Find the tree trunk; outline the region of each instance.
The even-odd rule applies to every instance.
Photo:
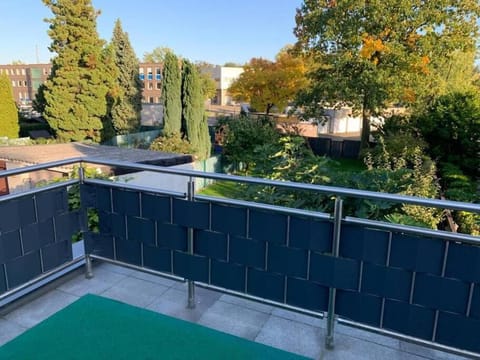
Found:
[[[364,97],[362,108],[362,122],[361,139],[361,143],[360,148],[361,150],[365,149],[369,147],[370,129],[370,112],[367,108],[367,100],[366,102],[367,97],[365,94]]]

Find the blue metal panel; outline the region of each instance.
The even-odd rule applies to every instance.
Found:
[[[472,304],[470,316],[479,320],[480,320],[480,284],[475,284],[474,289],[472,300]]]
[[[72,236],[80,231],[80,215],[78,211],[62,214],[55,217],[55,225],[56,241],[59,242],[66,240],[72,241]]]
[[[212,230],[239,236],[245,237],[246,233],[246,221],[247,217],[245,208],[241,208],[229,206],[222,205],[212,204],[212,218],[211,222]]]
[[[325,286],[349,290],[355,290],[358,288],[359,270],[359,263],[353,260],[338,258],[326,255],[322,255],[313,253],[311,256],[310,273],[310,280]]]
[[[348,225],[342,227],[340,245],[340,256],[361,260],[377,264],[385,265],[386,263],[388,247],[389,233],[384,231],[370,229],[358,226]]]
[[[221,261],[212,260],[211,265],[211,284],[228,289],[241,292],[246,292],[245,283],[245,267],[240,265],[233,264]]]
[[[5,278],[5,274],[4,270],[3,265],[0,264],[0,294],[7,291],[6,281]]]
[[[261,241],[266,241],[278,244],[286,244],[287,226],[287,217],[284,215],[276,213],[251,210],[249,218],[250,220],[250,238]]]
[[[240,264],[263,269],[265,268],[265,255],[266,243],[259,241],[255,241],[244,238],[238,237],[232,237],[230,240],[230,261],[234,263]]]
[[[18,229],[20,226],[20,218],[18,210],[18,201],[9,201],[7,202],[0,203],[0,232],[9,232]]]
[[[440,312],[438,322],[438,327],[436,341],[442,344],[476,352],[480,352],[480,320],[476,320],[453,314]]]
[[[287,278],[287,304],[315,311],[326,311],[328,307],[328,302],[329,288],[305,280],[293,278]]]
[[[149,220],[141,218],[133,217],[127,217],[128,240],[133,241],[142,242],[148,245],[155,245],[156,241],[155,236],[155,223]]]
[[[398,267],[414,271],[440,275],[443,263],[445,243],[442,241],[424,237],[417,237],[401,234],[393,234],[391,251],[390,266],[394,267]]]
[[[111,189],[107,187],[101,186],[97,186],[96,189],[96,206],[98,210],[102,210],[107,212],[111,212],[112,210],[112,196]]]
[[[20,218],[20,225],[25,226],[36,222],[35,206],[33,196],[29,195],[16,200],[18,203],[18,214]]]
[[[391,300],[386,300],[385,304],[383,328],[390,330],[397,331],[404,334],[420,338],[426,340],[431,340],[433,332],[433,327],[435,315],[435,311],[434,310],[402,302]]]
[[[401,269],[391,268],[373,264],[365,263],[363,268],[362,281],[362,292],[380,296],[387,298],[404,301],[408,301],[410,296],[411,283],[412,279],[412,273]]]
[[[22,229],[22,235],[23,247],[25,254],[33,250],[37,250],[48,244],[55,243],[54,230],[52,219],[48,219],[39,223],[36,223],[29,225]]]
[[[139,193],[134,191],[125,190],[117,189],[112,189],[113,211],[117,213],[132,216],[140,216]]]
[[[23,256],[17,258],[6,263],[6,271],[8,280],[9,288],[10,289],[14,288],[34,278],[42,273],[42,271],[39,251],[35,251],[30,253]]]
[[[185,278],[191,280],[203,282],[208,282],[208,259],[205,257],[193,255],[190,255],[186,253],[174,251],[174,261],[173,266],[174,274]]]
[[[284,291],[285,277],[280,275],[275,274],[254,269],[249,269],[248,274],[248,278],[247,293],[256,296],[263,298],[281,302],[285,301],[284,300]]]
[[[0,233],[0,264],[4,263],[11,259],[18,257],[22,255],[22,247],[20,239],[19,230],[6,233]]]
[[[419,273],[416,277],[415,287],[413,299],[413,303],[436,309],[464,314],[467,306],[469,291],[469,287],[466,283],[452,279],[445,278]]]
[[[111,259],[114,259],[114,246],[113,237],[110,235],[93,233],[89,232],[84,234],[85,253],[92,254],[104,257]]]
[[[209,231],[199,230],[195,230],[194,235],[194,252],[197,254],[220,260],[227,260],[227,235],[220,233]]]
[[[172,271],[171,264],[171,257],[172,251],[168,249],[163,249],[152,246],[144,245],[144,266],[157,271],[166,272],[170,273]]]
[[[66,240],[49,245],[41,249],[44,271],[50,270],[71,260],[72,260],[72,249],[71,240]]]
[[[162,247],[175,250],[186,251],[187,249],[187,229],[176,225],[166,224],[162,224],[158,223],[157,226],[157,237],[158,247]]]
[[[82,207],[87,208],[97,207],[96,200],[96,187],[91,185],[85,184],[81,184],[80,187],[80,193],[81,203]]]
[[[290,221],[289,236],[289,246],[304,249],[308,249],[320,252],[331,252],[333,228],[333,223],[326,221],[319,221],[292,216]]]
[[[378,327],[380,323],[382,300],[380,297],[364,294],[356,292],[339,290],[337,291],[336,306],[336,313],[340,315],[355,321]]]
[[[268,263],[267,270],[270,272],[274,272],[289,276],[305,278],[307,277],[307,250],[293,249],[287,247],[271,244],[268,248]]]
[[[42,192],[36,194],[36,201],[37,213],[38,221],[42,221],[68,211],[68,196],[65,188],[48,191]]]
[[[141,256],[141,245],[143,244],[137,242],[116,238],[115,240],[116,258],[117,260],[131,264],[138,265],[142,265]]]
[[[163,222],[170,222],[171,218],[171,213],[170,206],[171,204],[170,197],[142,193],[141,197],[142,209],[142,217]]]
[[[465,281],[480,283],[480,247],[466,244],[459,244],[452,242],[450,242],[445,276],[464,280]]]
[[[126,239],[126,232],[125,217],[126,216],[112,213],[107,213],[100,210],[98,214],[99,216],[99,229],[102,234],[106,234],[111,235],[122,238],[122,239]]]
[[[173,204],[173,222],[178,225],[199,229],[209,229],[209,204],[204,202],[195,202],[184,200],[178,199],[174,199]]]

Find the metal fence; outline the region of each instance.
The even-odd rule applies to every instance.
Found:
[[[342,216],[343,200],[347,196],[480,213],[480,205],[329,187],[163,168],[155,166],[91,160],[92,163],[187,176],[189,180],[187,189],[182,193],[133,186],[80,177],[81,200],[84,212],[89,208],[99,211],[99,232],[89,231],[84,233],[87,267],[91,274],[91,259],[106,260],[148,271],[184,278],[189,282],[188,304],[194,306],[194,283],[260,299],[327,317],[327,346],[333,347],[335,321],[383,333],[461,354],[480,355],[480,238],[472,236]],[[331,214],[285,208],[230,199],[221,199],[195,195],[194,182],[196,178],[208,178],[331,194],[336,210]],[[55,232],[46,232],[47,237],[64,238],[56,235],[58,218],[69,214],[69,225],[76,223],[61,201],[58,212],[51,210],[46,221],[53,223]],[[0,221],[0,246],[5,245],[4,227],[12,222],[19,226],[20,244],[24,242],[24,226],[32,226],[19,220]],[[36,215],[30,217],[40,228],[41,195],[26,195]],[[0,261],[7,284],[2,290],[11,291],[12,258]],[[24,275],[13,282],[15,286],[50,269],[37,266],[37,270]],[[18,199],[0,199],[0,206],[18,207]],[[46,191],[49,205],[60,189]],[[56,265],[69,259],[59,256]],[[36,250],[42,260],[44,248]],[[30,254],[22,249],[23,256]],[[65,226],[71,231],[75,226]],[[41,235],[36,241],[44,241]]]

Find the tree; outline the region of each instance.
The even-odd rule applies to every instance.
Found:
[[[167,53],[172,53],[173,55],[173,50],[167,47],[157,47],[151,52],[145,52],[143,56],[143,62],[148,63],[164,63],[166,58]]]
[[[202,83],[202,92],[205,99],[209,99],[213,98],[216,94],[217,86],[215,81],[212,77],[213,70],[215,67],[215,65],[202,61],[195,61],[195,65],[198,71],[201,83]]]
[[[287,50],[282,50],[277,56],[275,62],[261,58],[252,58],[248,64],[244,66],[244,71],[230,86],[229,91],[236,100],[249,102],[252,107],[258,110],[269,114],[273,107],[276,106],[280,112],[295,98],[299,90],[306,86],[306,78],[305,76],[306,68],[304,60],[300,57],[295,56]]]
[[[49,50],[57,55],[53,58],[52,74],[46,82],[44,90],[45,106],[43,115],[59,139],[66,141],[77,141],[88,139],[95,141],[101,141],[103,120],[107,110],[106,97],[108,90],[108,81],[109,65],[103,51],[104,42],[99,38],[96,28],[96,20],[98,13],[93,7],[90,0],[73,1],[69,0],[43,0],[44,4],[52,11],[54,17],[46,20],[50,25],[48,33],[52,40]]]
[[[370,130],[369,117],[377,113],[391,102],[400,101],[413,104],[417,99],[419,88],[426,88],[425,84],[435,84],[434,78],[440,74],[434,71],[436,62],[450,56],[457,51],[466,52],[474,50],[478,31],[477,19],[480,13],[480,5],[475,1],[451,0],[429,0],[425,1],[391,0],[358,1],[354,0],[336,1],[323,1],[305,0],[301,7],[297,9],[295,34],[298,40],[297,47],[315,57],[316,67],[310,74],[311,85],[301,98],[304,104],[315,107],[319,105],[334,106],[347,104],[362,112],[362,147],[368,146]]]
[[[210,140],[208,134],[208,126],[204,114],[204,99],[202,89],[202,83],[196,66],[189,61],[184,59],[182,69],[182,131],[184,135],[188,140],[194,149],[198,157],[202,159],[208,158],[210,154]]]
[[[164,127],[163,131],[164,135],[169,135],[181,132],[182,120],[181,82],[182,83],[180,66],[178,57],[170,51],[165,56],[165,62],[164,62],[162,78],[163,115]]]
[[[10,78],[5,74],[0,74],[0,136],[5,136],[9,138],[17,138],[19,133],[18,114],[17,108],[15,102],[13,98],[13,92]]]
[[[117,78],[115,80],[115,91],[110,97],[111,104],[109,109],[114,128],[117,134],[125,134],[131,132],[140,126],[142,102],[142,83],[139,78],[139,64],[131,44],[127,33],[123,31],[119,18],[115,24],[111,44],[115,65],[118,70]]]

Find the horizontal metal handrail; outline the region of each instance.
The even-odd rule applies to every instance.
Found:
[[[72,158],[56,161],[33,165],[12,169],[0,171],[0,178],[11,176],[18,175],[26,173],[54,168],[78,163],[82,163],[81,162],[83,158],[79,157],[74,157],[76,158]]]
[[[60,188],[71,186],[79,183],[79,179],[72,179],[58,182],[28,190],[22,192],[9,194],[0,196],[0,203],[30,195],[33,195],[38,193],[47,191]]]

